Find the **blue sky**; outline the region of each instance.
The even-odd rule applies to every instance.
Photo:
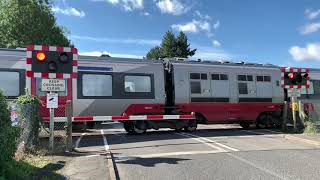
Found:
[[[181,30],[186,33],[193,48],[197,48],[197,54],[190,59],[218,60],[247,61],[261,63],[270,63],[285,66],[320,67],[320,0],[267,0],[263,1],[253,0],[126,0],[53,0],[53,10],[58,20],[58,24],[66,27],[70,32],[68,36],[78,49],[81,54],[96,55],[103,53],[108,53],[112,56],[127,57],[144,57],[149,49],[160,44],[162,36],[166,31],[171,30],[176,33]]]

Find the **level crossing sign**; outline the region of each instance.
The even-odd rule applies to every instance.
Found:
[[[56,93],[48,93],[47,96],[47,101],[46,105],[47,103],[47,108],[54,109],[54,108],[58,108],[58,94]]]
[[[41,82],[41,90],[44,91],[48,91],[46,92],[51,91],[58,92],[65,91],[65,85],[66,81],[62,79],[42,79]]]

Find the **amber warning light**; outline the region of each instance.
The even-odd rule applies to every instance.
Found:
[[[46,54],[43,52],[37,52],[36,56],[37,60],[41,62],[45,60],[46,58]]]

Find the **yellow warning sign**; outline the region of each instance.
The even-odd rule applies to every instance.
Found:
[[[298,103],[296,102],[294,102],[293,101],[292,106],[293,111],[298,111]]]

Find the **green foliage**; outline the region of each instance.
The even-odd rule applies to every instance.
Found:
[[[157,60],[161,58],[162,57],[161,52],[161,48],[158,46],[155,47],[151,49],[150,50],[147,54],[148,55],[146,55],[148,59],[157,59]]]
[[[161,47],[157,46],[151,49],[150,50],[146,55],[147,59],[152,59],[169,58],[178,57],[183,58],[187,58],[194,55],[196,51],[196,49],[191,50],[190,48],[190,44],[188,42],[187,36],[182,32],[181,31],[177,37],[176,38],[172,31],[167,31],[162,40]]]
[[[8,105],[4,96],[2,92],[0,90],[0,153],[0,173],[1,175],[4,170],[5,163],[12,160],[16,149],[16,137],[18,137],[19,133],[19,129],[12,127],[11,124],[10,114],[8,109]]]
[[[21,47],[25,47],[29,44],[43,44],[61,46],[70,46],[70,41],[65,37],[66,30],[56,24],[56,19],[53,14],[47,0],[0,0],[0,47],[12,48]]]
[[[39,111],[40,100],[35,96],[30,95],[26,94],[26,95],[19,96],[17,100],[18,106],[18,117],[20,118],[20,122],[19,123],[21,127],[28,128],[23,131],[29,133],[28,139],[24,140],[27,142],[27,147],[30,147],[37,144],[38,142],[38,136],[40,127],[40,123],[42,120]]]
[[[308,119],[308,120],[304,122],[304,127],[305,125],[304,132],[306,134],[311,134],[313,135],[319,133],[318,127],[317,126],[313,120],[312,119]]]

